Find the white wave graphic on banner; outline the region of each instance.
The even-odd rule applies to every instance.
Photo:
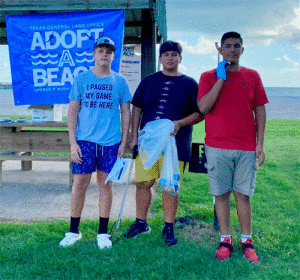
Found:
[[[95,60],[92,58],[93,59],[89,59],[93,54],[94,53],[89,53],[85,51],[81,53],[77,53],[76,51],[76,56],[82,57],[83,56],[87,56],[87,58],[80,59],[82,60],[76,59],[77,64],[78,63],[82,63],[86,62],[91,63]]]
[[[86,62],[90,63],[94,61],[94,59],[89,60],[86,58],[85,58],[81,60],[76,60],[77,63],[82,63]]]
[[[85,51],[82,53],[76,53],[77,56],[84,56],[82,55],[92,56],[92,53],[88,53]]]
[[[35,56],[31,55],[31,58],[35,59],[40,58],[44,58],[42,59],[47,58],[49,57],[54,58],[58,56],[58,54],[51,55],[49,52],[47,55],[37,54],[39,55]]]
[[[44,64],[42,65],[52,64],[56,64],[59,62],[57,61],[53,61],[47,60],[49,61],[44,62],[40,60],[41,61],[36,62],[32,62],[33,65],[37,65]]]

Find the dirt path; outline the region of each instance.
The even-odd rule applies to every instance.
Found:
[[[5,161],[3,164],[3,187],[0,188],[0,220],[17,221],[33,221],[49,219],[69,219],[70,215],[70,199],[71,189],[68,185],[69,175],[69,162],[33,162],[33,170],[29,171],[22,171],[20,161]],[[98,189],[96,185],[95,174],[93,174],[91,183],[87,191],[86,201],[82,215],[82,219],[87,218],[98,219]],[[116,220],[118,217],[125,189],[125,184],[120,184],[114,183],[113,192],[114,197],[111,215],[111,220]],[[135,218],[135,188],[132,178],[127,194],[122,218]],[[134,178],[134,169],[131,177]],[[126,174],[124,182],[128,176]]]

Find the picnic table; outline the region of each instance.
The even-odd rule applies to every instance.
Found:
[[[22,170],[32,170],[32,161],[66,161],[70,162],[70,167],[69,184],[72,185],[73,180],[70,154],[70,149],[67,126],[67,122],[58,122],[54,121],[48,122],[41,122],[23,121],[21,122],[15,121],[4,123],[0,123],[0,188],[2,185],[2,163],[6,160],[20,160],[21,164]]]

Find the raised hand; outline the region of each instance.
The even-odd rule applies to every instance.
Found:
[[[225,60],[219,63],[217,68],[216,71],[216,75],[218,79],[220,78],[224,80],[225,82],[227,78],[226,72],[226,68],[229,64],[230,63],[226,60]]]

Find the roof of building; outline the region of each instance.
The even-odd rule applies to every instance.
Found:
[[[89,11],[96,10],[119,9],[126,10],[124,42],[125,44],[132,43],[141,43],[142,19],[142,10],[147,10],[151,13],[152,20],[156,22],[156,40],[160,42],[160,37],[167,41],[166,13],[165,6],[165,0],[50,0],[52,1],[44,0],[1,0],[0,13],[0,44],[7,44],[5,15],[9,15],[20,14],[41,13],[69,12],[74,11]]]

